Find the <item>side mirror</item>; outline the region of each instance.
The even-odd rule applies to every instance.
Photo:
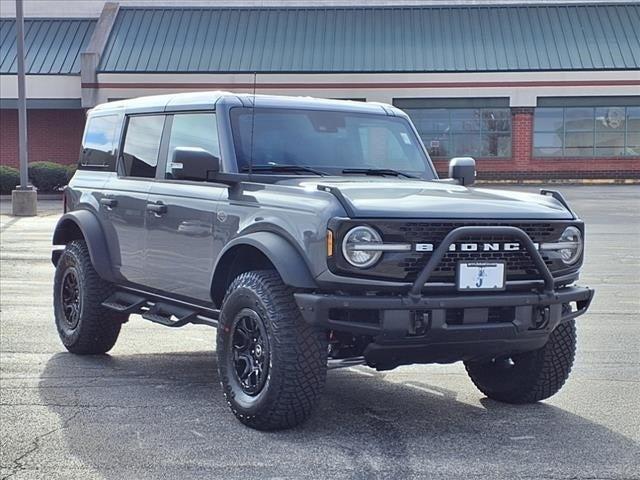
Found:
[[[177,179],[197,181],[205,181],[211,179],[214,175],[220,171],[220,159],[209,152],[199,147],[178,147],[173,152],[170,165],[170,170],[173,178]]]
[[[450,160],[449,165],[449,177],[457,180],[460,185],[465,186],[469,186],[475,183],[476,175],[476,167],[475,160],[470,157],[455,157]]]

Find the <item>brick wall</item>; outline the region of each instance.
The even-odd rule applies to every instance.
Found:
[[[479,179],[490,180],[497,180],[508,179],[512,180],[583,179],[640,179],[640,157],[608,157],[586,158],[569,158],[533,157],[533,108],[512,108],[512,158],[476,158]],[[446,176],[448,169],[448,159],[435,159],[436,168],[441,176]]]
[[[28,131],[28,156],[30,162],[39,161],[52,161],[64,164],[75,164],[78,160],[85,119],[85,112],[80,109],[71,109],[49,110],[34,109],[28,111],[27,119]],[[0,164],[18,167],[18,115],[16,109],[0,109]]]
[[[512,153],[513,161],[511,162],[512,168],[516,171],[527,171],[531,160],[533,140],[533,108],[511,108],[512,120]]]

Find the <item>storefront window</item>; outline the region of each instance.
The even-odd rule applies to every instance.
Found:
[[[438,157],[470,156],[475,157],[509,157],[511,153],[511,117],[509,108],[406,108],[402,109],[410,116],[431,156]]]
[[[534,122],[534,156],[563,157],[613,157],[629,155],[640,155],[640,107],[613,106],[615,107],[565,107],[561,108],[549,107],[536,108]]]
[[[627,155],[640,156],[640,106],[635,107],[627,107],[626,117],[625,122],[627,127],[625,145],[625,152]]]

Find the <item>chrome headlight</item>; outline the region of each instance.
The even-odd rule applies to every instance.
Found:
[[[562,261],[567,265],[570,265],[576,262],[581,256],[583,248],[583,242],[580,230],[574,226],[568,226],[563,232],[560,238],[557,242],[545,243],[541,244],[541,250],[552,250],[558,252]]]
[[[375,249],[382,244],[382,240],[380,236],[373,228],[366,226],[358,226],[348,231],[342,242],[342,252],[345,259],[352,265],[359,268],[366,268],[372,266],[379,260],[382,255],[382,251]]]

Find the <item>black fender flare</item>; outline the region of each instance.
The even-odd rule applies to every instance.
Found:
[[[83,237],[87,245],[93,266],[100,277],[111,282],[115,281],[115,276],[111,264],[109,252],[104,233],[98,219],[95,214],[87,210],[77,210],[63,215],[58,221],[54,230],[52,245],[65,245],[71,241],[77,239],[77,231],[79,230]]]
[[[237,237],[228,243],[223,249],[217,259],[213,270],[212,285],[214,285],[217,277],[224,274],[220,265],[226,263],[222,260],[237,246],[251,246],[262,252],[277,270],[285,284],[295,288],[308,289],[316,289],[317,285],[304,258],[290,242],[276,233],[264,231],[251,233]]]

